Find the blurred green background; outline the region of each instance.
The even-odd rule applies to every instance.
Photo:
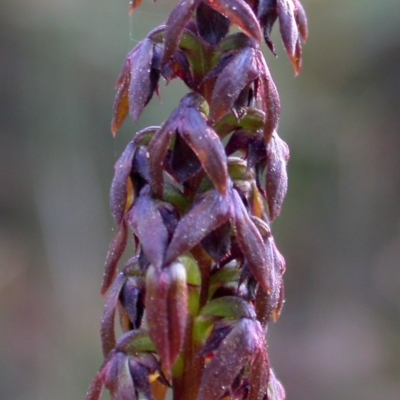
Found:
[[[137,125],[128,120],[115,140],[109,130],[114,91],[113,87],[127,52],[152,28],[163,21],[175,2],[163,0],[154,5],[147,0],[132,18],[128,17],[126,0],[1,0],[0,7],[0,398],[4,400],[58,400],[83,399],[89,384],[102,361],[99,337],[99,325],[104,301],[99,294],[104,260],[114,227],[108,207],[108,191],[115,161],[133,134],[143,126],[160,124],[178,102],[184,88],[177,81],[162,90],[162,103],[154,98]],[[282,99],[281,136],[290,144],[289,191],[282,215],[275,223],[274,232],[288,265],[286,276],[286,304],[279,323],[270,327],[269,340],[272,363],[292,400],[398,400],[400,387],[400,4],[397,0],[304,0],[310,24],[310,38],[304,50],[303,73],[296,79],[274,28],[279,59],[266,55]]]

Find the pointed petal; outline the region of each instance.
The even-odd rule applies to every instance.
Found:
[[[170,117],[161,127],[153,137],[148,147],[149,161],[149,170],[151,190],[160,197],[162,196],[163,188],[163,173],[164,159],[170,146],[173,134],[175,133],[177,118],[179,118],[179,113],[176,109]]]
[[[223,195],[226,193],[228,182],[228,177],[225,150],[218,136],[208,124],[203,116],[199,111],[192,107],[188,107],[185,111],[183,116],[183,120],[178,129],[180,134],[195,153],[199,159],[205,171],[210,178],[217,190]]]
[[[214,87],[210,107],[210,119],[215,122],[224,116],[233,106],[241,91],[258,77],[259,72],[255,64],[255,52],[253,48],[248,47],[238,53],[228,65],[224,69],[217,79]]]
[[[115,170],[110,192],[110,205],[112,214],[117,225],[120,224],[127,208],[128,202],[128,180],[132,170],[132,162],[136,147],[133,141],[131,141],[126,148],[114,166]]]
[[[297,24],[295,17],[295,7],[292,0],[277,0],[276,8],[279,19],[280,30],[283,42],[290,59],[293,60],[295,55],[296,43],[298,39],[299,34]]]
[[[283,202],[287,192],[288,180],[286,168],[290,155],[288,146],[279,136],[275,131],[269,142],[267,148],[267,166],[266,181],[267,199],[271,221],[273,221],[280,213]]]
[[[302,63],[302,43],[300,37],[299,37],[296,43],[296,46],[295,55],[292,61],[292,65],[294,66],[295,74],[295,76],[299,75],[300,71],[301,73]]]
[[[101,325],[101,336],[103,355],[105,358],[115,346],[116,342],[114,323],[115,315],[118,302],[118,298],[122,287],[126,279],[125,275],[122,273],[120,273],[117,278],[114,282],[109,293],[107,299],[104,309],[103,314]]]
[[[295,8],[295,16],[297,24],[301,37],[304,42],[306,42],[308,38],[308,23],[306,14],[304,9],[302,5],[299,0],[294,0]]]
[[[187,24],[191,19],[194,12],[198,6],[201,0],[181,0],[177,5],[171,12],[165,24],[166,26],[165,32],[164,47],[164,52],[162,60],[162,65],[165,65],[168,61],[174,54],[177,50],[180,39],[185,28]]]
[[[132,56],[130,61],[131,65],[131,76],[129,90],[129,111],[134,121],[138,120],[144,108],[150,100],[153,94],[159,78],[152,76],[152,70],[154,47],[154,43],[150,38],[145,38],[137,47],[137,49]]]
[[[227,221],[230,216],[230,205],[227,199],[223,197],[216,191],[209,192],[197,202],[179,222],[172,239],[167,249],[165,261],[167,265],[175,260],[181,255],[189,251],[205,237],[209,233]]]
[[[129,112],[129,82],[128,80],[117,89],[117,93],[114,101],[113,110],[113,114],[111,126],[112,133],[114,137],[115,137],[120,127],[121,127]]]
[[[249,267],[254,277],[261,286],[268,292],[270,291],[270,276],[272,267],[273,259],[271,252],[267,249],[261,236],[258,230],[249,216],[239,195],[235,189],[232,199],[235,212],[235,226],[237,239],[241,250],[249,265]]]
[[[265,0],[260,2],[258,8],[257,15],[260,21],[260,23],[263,28],[264,37],[265,41],[272,53],[276,56],[275,47],[271,39],[271,32],[274,24],[278,16],[276,9],[276,0]]]
[[[280,114],[280,100],[278,92],[267,65],[262,53],[258,51],[258,66],[260,70],[261,91],[260,95],[262,96],[263,107],[266,117],[265,116],[264,133],[264,140],[267,145],[273,133],[277,128],[279,120]]]
[[[249,36],[260,42],[262,37],[261,30],[260,26],[256,17],[253,11],[249,5],[242,0],[204,0],[204,2],[227,18],[233,23],[237,25],[241,30]]]
[[[162,218],[155,202],[148,193],[145,187],[137,199],[131,209],[126,216],[126,220],[138,237],[144,253],[149,262],[159,268],[163,263],[164,255],[168,239],[168,233]]]
[[[127,227],[125,221],[122,221],[114,238],[110,245],[109,250],[107,254],[105,265],[105,269],[103,277],[103,281],[101,290],[101,294],[104,295],[107,291],[116,277],[117,271],[118,263],[127,244],[128,232]]]

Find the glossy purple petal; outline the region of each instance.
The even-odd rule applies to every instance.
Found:
[[[134,121],[138,120],[144,108],[150,100],[158,83],[158,77],[156,71],[152,67],[153,63],[154,43],[151,39],[145,38],[137,47],[137,49],[132,56],[130,61],[131,69],[131,74],[129,90],[129,111]]]
[[[188,107],[183,113],[182,121],[178,129],[180,134],[197,156],[201,163],[205,171],[210,178],[217,190],[223,195],[226,193],[228,184],[228,175],[227,171],[225,150],[218,136],[214,131],[207,123],[202,113],[192,107]]]
[[[289,149],[287,145],[279,136],[276,131],[272,136],[267,146],[266,153],[267,151],[267,164],[266,183],[267,199],[271,221],[273,221],[280,213],[285,196],[287,192],[288,180],[286,167],[290,156]]]
[[[166,25],[164,43],[164,52],[162,62],[164,66],[168,61],[174,54],[178,48],[179,41],[185,28],[187,24],[191,19],[194,12],[198,6],[201,0],[181,0],[177,5],[171,12],[165,24]]]
[[[181,255],[189,251],[205,237],[209,233],[223,224],[230,218],[230,204],[228,198],[221,196],[217,191],[210,191],[197,202],[180,221],[177,226],[173,237],[167,249],[165,260],[166,264],[173,262]]]
[[[292,0],[277,0],[276,7],[277,12],[279,19],[280,30],[283,42],[290,59],[293,60],[295,55],[296,43],[298,39],[299,33],[295,16],[295,6]]]
[[[221,118],[232,108],[241,91],[258,77],[259,71],[256,65],[255,56],[255,49],[248,47],[239,52],[235,56],[224,69],[217,79],[214,87],[210,107],[210,119],[214,122],[218,121]]]
[[[241,0],[204,0],[204,2],[221,14],[228,18],[231,22],[235,24],[247,35],[251,37],[260,42],[262,37],[261,30],[260,26],[256,17],[252,9],[245,1]]]
[[[139,239],[141,246],[146,257],[153,266],[160,267],[163,263],[164,255],[168,239],[168,233],[155,201],[152,198],[149,194],[147,188],[142,190],[140,195],[135,201],[132,207],[125,217],[127,222]]]

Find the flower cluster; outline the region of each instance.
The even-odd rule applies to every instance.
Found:
[[[297,74],[300,70],[302,43],[307,39],[307,23],[304,11],[298,0],[181,0],[172,11],[165,23],[152,31],[128,55],[118,81],[112,123],[114,136],[129,113],[135,122],[158,89],[160,80],[181,79],[190,90],[163,125],[149,127],[137,133],[116,163],[110,196],[112,214],[118,229],[107,256],[102,291],[107,297],[101,328],[104,361],[89,390],[86,400],[98,400],[105,386],[114,400],[165,399],[168,389],[172,388],[174,400],[250,400],[285,399],[285,392],[270,367],[265,334],[269,321],[278,319],[284,300],[283,277],[285,262],[275,243],[271,230],[271,222],[279,215],[287,189],[286,165],[289,158],[288,146],[277,133],[280,110],[279,96],[260,48],[262,37],[274,54],[275,49],[270,36],[274,23],[278,21],[284,46]],[[132,232],[136,253],[118,273],[118,264]],[[117,340],[114,326],[117,311],[123,335]],[[141,0],[131,1],[131,12],[140,5]],[[231,33],[231,25],[235,25],[241,30]]]

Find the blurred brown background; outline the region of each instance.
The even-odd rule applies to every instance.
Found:
[[[127,52],[152,28],[163,21],[174,2],[163,0],[154,5],[147,0],[134,17],[128,18],[126,0],[1,0],[0,7],[0,399],[4,400],[55,400],[83,399],[88,386],[102,360],[98,331],[104,301],[99,294],[103,262],[114,229],[108,206],[108,191],[115,161],[134,132],[144,126],[161,123],[178,101],[183,86],[176,82],[162,92],[162,105],[155,98],[137,125],[128,120],[116,139],[112,139],[109,126],[114,92],[113,87]],[[266,55],[281,96],[283,108],[279,133],[291,146],[290,187],[284,210],[274,227],[278,243],[288,262],[286,277],[287,302],[279,323],[271,327],[269,338],[272,362],[291,400],[396,400],[400,392],[400,5],[397,0],[304,0],[310,23],[310,39],[304,50],[304,69],[299,78],[295,78],[274,27],[279,59]]]

